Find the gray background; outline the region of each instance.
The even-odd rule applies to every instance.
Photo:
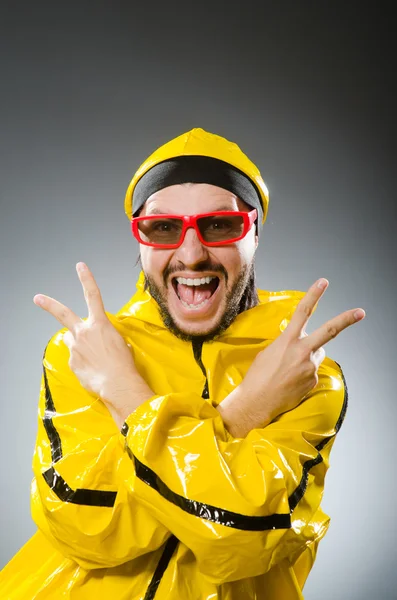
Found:
[[[396,217],[394,179],[396,156],[394,30],[387,4],[316,2],[245,2],[238,5],[220,4],[105,2],[2,2],[0,10],[1,103],[0,168],[1,367],[0,476],[0,568],[4,565],[36,530],[30,516],[29,497],[42,353],[49,339],[61,325],[32,302],[37,292],[54,296],[85,318],[87,310],[74,265],[81,260],[89,264],[101,289],[107,311],[116,312],[134,292],[138,269],[134,265],[139,252],[123,210],[124,192],[136,168],[156,147],[193,127],[202,127],[236,142],[259,167],[271,193],[270,208],[257,256],[258,284],[265,289],[307,289],[316,278],[326,276],[331,283],[308,327],[309,333],[328,319],[349,308],[364,307],[368,316],[326,345],[327,354],[342,364],[351,398],[347,416],[332,451],[323,504],[332,521],[305,589],[306,600],[396,598],[395,537],[395,336],[395,245]]]

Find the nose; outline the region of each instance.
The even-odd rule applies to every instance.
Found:
[[[175,250],[175,257],[177,258],[188,267],[192,267],[198,263],[208,259],[208,248],[199,240],[197,233],[193,227],[189,227],[186,231],[184,239],[181,245]]]

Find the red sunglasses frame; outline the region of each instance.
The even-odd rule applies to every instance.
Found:
[[[230,244],[242,239],[246,235],[257,218],[257,209],[248,212],[240,211],[220,211],[190,215],[160,214],[138,217],[133,217],[131,224],[132,233],[139,243],[156,248],[170,249],[179,247],[183,242],[188,228],[194,228],[201,243],[206,246],[217,246]],[[197,225],[197,219],[210,216],[221,216],[224,215],[243,216],[243,233],[238,237],[228,240],[217,242],[206,242],[202,236]],[[151,219],[151,220],[161,218],[177,218],[183,220],[183,227],[180,239],[177,244],[154,244],[141,240],[138,225],[139,221]]]

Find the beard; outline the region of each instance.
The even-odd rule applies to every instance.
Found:
[[[144,272],[144,289],[149,291],[150,294],[157,303],[159,308],[160,316],[166,328],[173,334],[181,340],[191,342],[196,341],[207,342],[213,340],[226,330],[240,313],[258,304],[259,301],[256,288],[255,279],[254,260],[241,270],[236,280],[233,284],[230,290],[226,292],[225,303],[226,307],[218,322],[208,331],[192,334],[185,331],[178,326],[169,311],[166,299],[166,279],[176,269],[165,271],[163,276],[164,282],[164,288],[159,287],[151,276]],[[216,266],[204,264],[197,273],[203,272],[207,270],[222,272],[225,276],[225,282],[227,286],[228,277],[227,273],[222,265]]]

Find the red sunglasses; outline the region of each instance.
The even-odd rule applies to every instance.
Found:
[[[168,214],[134,217],[131,222],[132,232],[139,243],[158,248],[178,248],[182,243],[188,228],[194,228],[201,243],[207,246],[218,246],[232,243],[241,239],[247,234],[257,217],[257,209],[248,212],[238,211],[222,211],[191,215],[174,215]]]

